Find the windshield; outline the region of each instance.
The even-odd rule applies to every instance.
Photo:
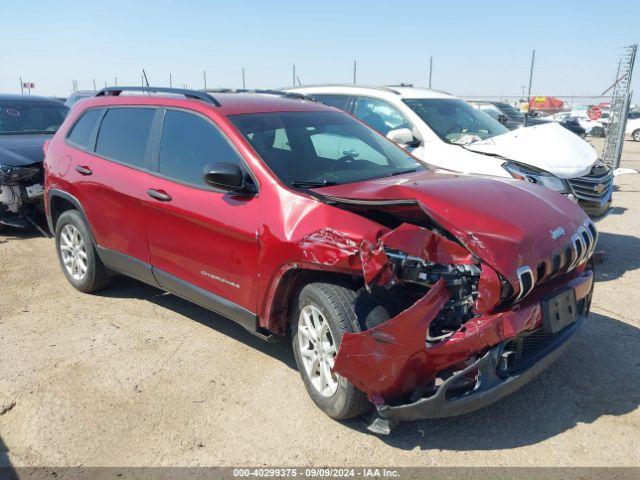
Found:
[[[64,120],[69,109],[62,104],[58,105],[52,103],[18,102],[4,102],[0,103],[0,134],[19,134],[42,133],[55,133]]]
[[[233,115],[229,118],[280,180],[290,187],[309,188],[348,183],[394,175],[424,169],[424,165],[388,140],[346,114],[339,112],[274,112],[266,113]]]
[[[505,133],[510,131],[497,121],[487,114],[474,108],[463,100],[450,98],[425,99],[421,98],[408,98],[403,100],[443,141],[456,144],[467,144]]]

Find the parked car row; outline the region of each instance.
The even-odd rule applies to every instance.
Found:
[[[544,117],[539,117],[531,115],[526,116],[518,109],[508,103],[496,101],[482,101],[472,100],[467,102],[486,113],[501,123],[510,130],[521,128],[526,126],[541,125],[551,121],[556,121],[562,126],[577,135],[584,138],[586,135],[586,131],[581,125],[577,119],[571,117],[567,117],[560,119],[548,119]]]
[[[533,165],[525,151],[513,159],[518,139],[497,122],[458,99],[433,92],[387,89],[345,92],[309,92],[335,108],[300,93],[218,93],[162,88],[112,87],[76,104],[45,149],[45,210],[63,272],[70,284],[84,293],[104,288],[122,273],[197,303],[230,319],[266,340],[289,337],[304,386],[315,404],[333,419],[345,419],[373,410],[369,429],[386,434],[397,421],[458,415],[499,400],[535,377],[565,350],[589,312],[593,287],[591,257],[597,242],[596,227],[562,187],[574,165],[559,170],[561,178]],[[477,170],[503,170],[492,178],[458,173],[473,162],[490,164]],[[568,131],[558,126],[540,126],[544,139],[567,141]],[[430,166],[432,149],[436,158],[452,156],[448,171]],[[586,174],[594,166],[583,160]]]

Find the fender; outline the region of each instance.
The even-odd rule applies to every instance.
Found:
[[[45,211],[48,225],[50,232],[55,235],[55,225],[53,225],[53,221],[51,209],[51,205],[52,199],[56,197],[61,198],[71,203],[81,215],[87,226],[94,246],[98,246],[93,233],[93,230],[83,207],[77,198],[67,192],[57,189],[49,189],[47,196],[46,207]]]

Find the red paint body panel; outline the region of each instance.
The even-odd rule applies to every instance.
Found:
[[[544,188],[521,181],[441,174],[430,171],[425,171],[396,177],[322,188],[315,191],[332,197],[368,200],[415,200],[428,216],[456,237],[474,254],[509,279],[514,286],[518,284],[515,271],[522,265],[536,266],[541,259],[547,259],[561,244],[551,240],[550,232],[561,226],[567,233],[576,231],[588,218],[581,208],[561,195]]]
[[[199,287],[226,298],[252,312],[256,311],[258,266],[258,241],[257,234],[262,213],[262,203],[259,198],[241,197],[191,187],[153,176],[149,181],[148,188],[162,190],[171,195],[171,202],[162,202],[148,196],[143,201],[144,213],[151,263],[155,267]],[[230,223],[229,218],[235,219]]]
[[[474,263],[474,259],[470,252],[459,244],[425,228],[410,224],[405,223],[392,231],[384,235],[381,239],[385,246],[391,249],[403,251],[409,255],[421,258],[434,263],[445,264],[469,264]]]

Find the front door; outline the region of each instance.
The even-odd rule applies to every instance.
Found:
[[[207,185],[203,179],[206,166],[216,162],[237,162],[247,171],[238,153],[211,120],[193,112],[175,109],[165,109],[155,175],[147,186],[148,194],[145,204],[147,236],[154,273],[159,284],[171,291],[239,321],[255,322],[256,296],[258,262],[258,246],[257,233],[261,210],[259,197],[243,197],[217,190]]]

